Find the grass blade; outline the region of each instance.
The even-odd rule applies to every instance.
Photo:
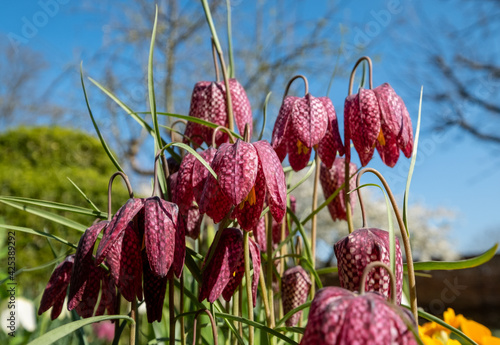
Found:
[[[91,206],[94,210],[100,213],[101,212],[97,207],[83,191],[77,186],[75,182],[73,182],[68,176],[67,178],[70,182],[84,198]]]
[[[64,239],[46,232],[36,230],[29,228],[22,227],[4,224],[0,224],[0,228],[2,228],[27,233],[40,236],[58,241],[59,242],[76,249],[77,247],[76,245]]]
[[[102,136],[100,131],[95,120],[90,107],[86,90],[83,78],[83,71],[82,62],[80,65],[80,74],[82,87],[87,107],[90,116],[95,129],[98,136],[100,140],[101,144],[111,161],[119,171],[123,172],[123,170],[120,165],[116,158],[114,156],[106,142]]]
[[[283,316],[283,318],[279,320],[276,324],[276,328],[280,326],[288,319],[294,314],[297,312],[307,308],[312,304],[312,301],[309,301],[296,308],[293,309]]]
[[[265,130],[267,117],[267,109],[269,100],[272,93],[273,92],[269,92],[266,97],[265,99],[263,111],[263,123],[261,131],[258,138],[258,140],[259,142],[262,138]]]

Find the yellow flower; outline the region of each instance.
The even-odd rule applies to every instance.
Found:
[[[459,328],[463,320],[465,320],[465,319],[462,314],[456,315],[455,316],[455,312],[452,308],[448,308],[443,314],[444,322],[455,328]],[[448,334],[451,331],[447,330]]]
[[[482,338],[481,345],[500,345],[500,338],[491,336],[485,336]]]
[[[482,341],[483,337],[491,337],[491,332],[488,328],[481,324],[475,321],[471,320],[464,319],[461,324],[461,328],[463,332],[473,340],[479,344],[482,344]]]

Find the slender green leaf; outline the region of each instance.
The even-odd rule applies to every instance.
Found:
[[[319,276],[309,260],[307,258],[303,257],[302,258],[300,261],[301,266],[306,266],[308,271],[313,274],[315,278],[315,282],[319,289],[323,288],[323,286]]]
[[[287,207],[287,211],[291,218],[295,223],[303,239],[304,243],[304,245],[307,257],[310,262],[312,262],[312,256],[309,241],[302,224],[301,223],[297,217],[292,211],[291,209]]]
[[[80,74],[82,87],[88,111],[95,129],[98,136],[100,140],[102,146],[111,161],[119,171],[123,172],[123,170],[120,165],[116,158],[114,156],[106,142],[101,134],[101,133],[95,120],[91,110],[83,78],[83,71],[82,62],[80,65]]]
[[[54,235],[40,231],[29,228],[22,227],[4,224],[0,224],[0,228],[23,232],[48,238],[53,239],[66,245],[76,249],[77,247],[76,245],[64,239]]]
[[[293,309],[286,314],[276,323],[276,327],[278,327],[280,326],[288,319],[293,315],[298,312],[311,306],[312,301],[309,301],[305,303],[298,307]]]
[[[217,175],[207,162],[192,148],[189,146],[183,143],[171,143],[170,146],[174,146],[179,147],[184,149],[195,156],[196,159],[205,166],[215,179],[217,179]]]
[[[303,327],[278,327],[273,330],[280,332],[288,332],[295,333],[304,334],[305,330],[305,328]]]
[[[295,185],[287,190],[287,194],[291,193],[294,190],[307,180],[312,174],[314,171],[316,165],[315,161],[313,161],[309,169],[305,175]]]
[[[100,213],[101,212],[98,208],[90,199],[76,184],[76,183],[72,181],[68,176],[67,178],[70,182],[84,198],[91,206],[95,211]]]
[[[0,202],[16,208],[38,216],[77,230],[83,232],[88,228],[82,224],[62,216],[58,215],[54,213],[38,209],[25,205],[16,202],[12,202],[0,199]]]
[[[228,41],[229,63],[229,78],[235,78],[235,67],[233,50],[232,39],[232,31],[231,10],[231,2],[230,0],[226,0],[227,16],[227,37]]]
[[[0,196],[0,201],[9,201],[18,203],[26,205],[30,205],[42,207],[47,208],[56,209],[73,213],[80,214],[103,219],[107,218],[107,212],[93,211],[93,210],[77,206],[66,204],[49,201],[21,197],[9,196]]]
[[[260,329],[265,332],[276,337],[285,341],[289,344],[293,344],[298,345],[295,341],[276,331],[260,323],[253,321],[248,320],[244,318],[228,314],[222,313],[217,313],[216,311],[215,316],[217,317],[221,317],[221,318],[230,320],[235,321],[249,325],[254,327]]]
[[[414,263],[414,269],[417,270],[454,270],[470,268],[478,266],[483,264],[487,262],[493,258],[498,248],[498,244],[496,244],[484,253],[478,256],[469,259],[454,261],[434,261],[418,262]],[[405,272],[406,270],[406,263],[405,265]]]
[[[434,322],[446,328],[463,340],[470,344],[475,345],[479,345],[461,331],[449,325],[439,318],[420,309],[418,311],[418,315],[423,318],[429,321]],[[410,306],[402,305],[406,308],[411,310]]]
[[[269,100],[272,93],[273,92],[269,92],[266,97],[264,102],[263,115],[263,122],[261,131],[258,138],[258,140],[259,142],[262,138],[265,130],[267,117],[267,109]]]
[[[416,129],[413,149],[412,156],[405,189],[403,204],[403,222],[404,222],[408,237],[410,236],[408,225],[407,212],[408,214],[408,200],[409,192],[411,181],[415,166],[418,147],[420,129],[421,119],[421,115],[423,92],[423,87],[422,85],[421,90],[418,115],[417,125]]]
[[[107,315],[101,316],[92,317],[81,320],[75,321],[64,325],[50,331],[37,338],[29,343],[27,345],[47,345],[51,344],[60,339],[74,332],[82,327],[93,323],[107,320],[120,319],[124,319],[130,322],[134,322],[134,320],[128,316],[122,315]]]
[[[333,273],[337,273],[338,271],[338,267],[328,267],[324,268],[316,269],[317,274],[320,275]]]

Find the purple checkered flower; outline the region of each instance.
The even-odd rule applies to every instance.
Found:
[[[411,119],[403,101],[387,82],[373,89],[360,89],[358,93],[347,97],[345,101],[344,120],[346,131],[346,137],[351,139],[360,158],[362,166],[366,166],[372,157],[376,146],[383,162],[392,168],[399,158],[400,149],[408,159],[411,155],[413,147],[413,136]]]
[[[202,280],[199,297],[200,302],[207,298],[211,304],[222,295],[225,300],[229,301],[240,284],[244,273],[244,261],[243,234],[241,230],[234,228],[227,228],[219,231],[223,231],[218,242],[216,247],[211,246],[207,255],[206,259],[212,255],[211,259],[208,263],[204,262],[202,270],[203,271]],[[253,303],[255,307],[257,288],[261,266],[259,248],[257,244],[249,237],[249,249],[253,268],[252,287]]]
[[[361,277],[366,266],[371,262],[378,261],[390,265],[389,233],[383,230],[374,228],[362,228],[354,231],[347,236],[342,238],[334,245],[334,249],[338,264],[338,271],[341,287],[345,288],[351,291],[359,291]],[[369,272],[365,290],[378,292],[388,298],[393,292],[390,291],[390,276],[381,266],[373,269]],[[395,245],[396,273],[396,300],[399,305],[401,302],[402,297],[403,265],[402,254],[398,238],[396,238]]]
[[[339,287],[325,287],[317,292],[311,304],[307,325],[302,340],[300,344],[332,345],[370,344],[379,345],[396,344],[413,345],[417,343],[408,325],[415,322],[399,307],[386,301],[380,294],[371,292],[360,295]]]
[[[311,281],[307,272],[300,266],[296,266],[285,271],[281,279],[281,287],[282,295],[283,311],[285,314],[305,303],[311,287]],[[298,322],[303,311],[299,311],[291,316],[290,318],[285,321],[286,325],[290,327],[295,326]]]
[[[200,81],[195,86],[192,95],[189,116],[205,120],[227,128],[228,123],[225,82],[217,82]],[[235,79],[229,79],[229,84],[232,102],[234,119],[237,127],[241,134],[244,132],[245,125],[248,125],[250,138],[251,137],[253,125],[251,107],[245,91],[239,82]],[[189,138],[199,146],[205,141],[208,145],[212,144],[213,129],[193,122],[188,122],[185,132],[185,136]],[[219,145],[228,141],[228,137],[226,133],[218,132],[216,136],[216,144]]]

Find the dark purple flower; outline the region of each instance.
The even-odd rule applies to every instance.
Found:
[[[281,279],[281,285],[283,309],[284,315],[305,303],[311,286],[311,281],[307,272],[300,266],[295,266],[297,267],[290,268],[285,271]],[[295,326],[298,322],[303,311],[299,311],[291,316],[290,318],[285,321],[286,326],[290,327]]]
[[[267,202],[270,206],[270,211],[275,220],[281,221],[286,211],[286,186],[284,174],[281,164],[275,152],[266,140],[253,143],[248,143],[238,139],[235,144],[224,144],[219,147],[212,162],[211,166],[217,175],[217,181],[211,174],[207,177],[199,205],[201,213],[205,213],[217,223],[223,219],[234,205],[234,210],[231,216],[237,219],[243,230],[251,231],[256,227],[262,212],[267,191]]]
[[[344,148],[340,137],[335,110],[331,101],[328,97],[324,97],[316,98],[309,94],[302,98],[292,96],[288,96],[284,100],[274,126],[272,138],[272,146],[276,151],[281,162],[288,152],[291,167],[296,171],[298,171],[305,167],[309,161],[312,148],[318,145],[318,153],[323,161],[330,167],[335,159],[337,152],[342,156],[344,153]]]
[[[64,261],[59,264],[53,272],[45,289],[41,300],[38,315],[40,315],[52,307],[51,318],[53,320],[57,318],[61,313],[68,286],[70,282],[72,269],[74,264],[74,255],[69,255]]]
[[[244,273],[244,264],[243,235],[241,230],[234,228],[227,228],[219,231],[224,231],[221,235],[216,248],[211,246],[206,258],[207,258],[213,253],[211,260],[206,265],[205,261],[202,269],[203,273],[199,297],[199,301],[207,299],[211,304],[222,295],[225,300],[229,301],[240,284]],[[256,300],[257,288],[261,266],[259,248],[257,244],[250,238],[249,245],[251,260],[253,269],[252,286],[253,303],[255,307]]]
[[[345,166],[345,158],[338,158],[329,170],[324,164],[321,164],[320,171],[320,180],[325,199],[327,199],[339,188],[345,183],[345,176],[344,172]],[[333,220],[337,220],[339,219],[346,220],[346,209],[344,197],[344,194],[341,190],[335,198],[328,204],[328,209]],[[356,199],[356,195],[351,193],[350,200],[351,209],[353,210]],[[351,175],[355,173],[357,169],[354,163],[350,162],[350,169],[349,174]],[[351,190],[355,188],[355,176],[349,180],[349,189]]]
[[[400,148],[408,159],[411,155],[413,147],[413,134],[410,116],[403,101],[395,92],[389,84],[385,83],[372,90],[361,88],[358,94],[348,96],[345,101],[344,120],[347,137],[351,139],[360,158],[362,166],[366,166],[371,159],[376,146],[384,163],[391,167],[395,165],[399,157]]]
[[[345,288],[351,291],[359,291],[361,277],[366,266],[371,262],[378,261],[390,265],[389,233],[383,230],[374,228],[362,228],[356,230],[347,236],[339,240],[334,246],[335,254],[337,258],[338,266],[338,271],[341,287]],[[389,274],[383,268],[377,267],[369,271],[365,290],[378,292],[387,298],[391,295]],[[398,238],[397,237],[395,242],[396,284],[396,300],[400,305],[402,297],[403,265],[402,254]]]
[[[189,116],[205,120],[227,128],[228,122],[226,99],[225,82],[213,82],[204,81],[196,83],[192,95]],[[240,133],[243,133],[245,125],[248,125],[250,138],[251,137],[253,128],[251,108],[246,94],[240,83],[235,79],[229,79],[229,84],[232,102],[234,119]],[[211,146],[212,140],[213,129],[193,122],[188,122],[185,132],[185,135],[198,145],[200,145],[204,142]],[[228,141],[228,137],[226,133],[218,132],[216,138],[217,146]]]
[[[399,307],[388,302],[379,294],[370,292],[360,295],[339,287],[325,287],[317,292],[312,302],[304,335],[300,344],[333,345],[368,344],[378,345],[397,344],[412,345],[417,343],[408,325],[415,322]],[[402,317],[407,318],[403,322]]]

